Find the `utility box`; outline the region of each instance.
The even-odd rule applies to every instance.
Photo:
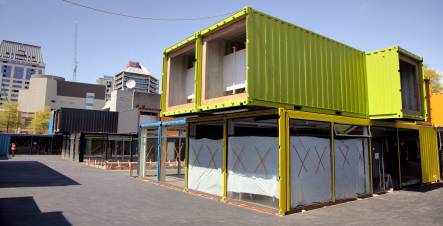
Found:
[[[368,84],[369,118],[374,119],[390,119],[399,118],[415,120],[424,120],[426,117],[426,108],[424,80],[422,58],[411,53],[397,46],[373,52],[366,53],[366,61]]]
[[[245,108],[281,108],[365,118],[368,117],[367,83],[364,52],[340,43],[328,38],[246,7],[241,11],[210,27],[196,33],[191,37],[164,51],[162,99],[162,116],[168,116],[225,110],[238,107]]]

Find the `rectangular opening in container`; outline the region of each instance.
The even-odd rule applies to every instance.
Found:
[[[195,45],[191,44],[181,48],[169,54],[168,53],[167,70],[167,80],[168,84],[167,95],[167,106],[170,107],[192,103],[194,103],[195,99],[195,92],[194,88],[195,82]]]
[[[272,117],[254,117],[228,120],[228,159],[227,163],[228,177],[227,186],[228,198],[233,199],[260,204],[273,208],[278,208],[279,200],[278,152],[279,148],[278,141],[278,115]]]
[[[245,93],[246,91],[246,20],[242,18],[242,20],[235,22],[207,35],[203,39],[203,100],[211,99],[220,97],[231,96],[238,94]]]
[[[84,161],[92,161],[96,160],[99,161],[105,158],[105,154],[107,154],[103,151],[105,150],[106,137],[103,135],[85,135],[84,140],[85,144],[84,149]]]
[[[377,127],[371,127],[372,139],[372,162],[373,184],[373,189],[374,193],[384,192],[391,189],[400,189],[399,174],[397,136],[397,128],[383,127],[375,126]]]
[[[185,158],[186,136],[186,127],[182,125],[178,126],[174,125],[175,126],[167,126],[163,128],[166,132],[162,138],[166,145],[165,156],[164,166],[160,169],[165,171],[164,176],[165,174],[164,182],[179,187],[184,187],[184,164]]]
[[[400,76],[401,84],[402,106],[402,111],[406,114],[418,115],[422,111],[420,102],[421,98],[420,80],[419,78],[420,70],[418,62],[404,56],[400,56]]]
[[[152,179],[156,179],[157,175],[157,168],[158,160],[157,162],[158,142],[158,136],[159,136],[157,127],[153,127],[155,128],[144,128],[145,131],[146,129],[146,133],[141,136],[141,141],[143,145],[139,146],[145,150],[140,150],[140,153],[143,153],[143,155],[139,157],[143,158],[143,159],[142,163],[145,164],[143,168],[144,172],[144,176]]]
[[[348,124],[334,124],[334,129],[335,133],[334,140],[334,153],[335,165],[334,163],[336,200],[340,200],[356,198],[361,196],[370,194],[369,158],[369,131],[367,126],[354,125]]]
[[[289,123],[290,165],[290,192],[291,208],[302,208],[307,206],[316,205],[332,201],[332,183],[331,160],[331,126],[330,122],[311,121],[295,119],[290,119]]]
[[[401,186],[404,187],[421,184],[422,179],[421,170],[420,142],[419,137],[419,131],[412,129],[398,129],[399,144],[400,156],[401,180]]]
[[[221,196],[222,194],[222,156],[224,147],[223,136],[224,121],[209,121],[211,122],[193,123],[189,124],[189,133],[188,178],[188,188],[194,190],[214,195]]]

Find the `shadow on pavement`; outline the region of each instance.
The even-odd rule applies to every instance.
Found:
[[[435,184],[430,184],[422,185],[406,188],[405,188],[402,190],[417,192],[427,192],[438,189],[443,187],[443,183],[433,183]]]
[[[52,212],[42,213],[41,211],[32,197],[16,197],[12,198],[0,198],[0,221],[2,226],[23,225],[55,225],[66,226],[73,225],[63,216],[62,212]]]
[[[57,186],[80,185],[80,184],[70,178],[65,176],[62,174],[39,162],[35,161],[2,161],[0,164],[0,188],[27,187],[40,187]]]

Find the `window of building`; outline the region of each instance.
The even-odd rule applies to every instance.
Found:
[[[12,87],[17,88],[22,88],[22,86],[20,85],[12,85]]]
[[[22,79],[23,77],[24,72],[24,68],[22,67],[18,67],[17,65],[14,69],[14,78],[17,78]]]
[[[19,101],[17,100],[19,99],[11,98],[10,101],[15,102]]]
[[[11,77],[12,66],[8,65],[3,65],[2,72],[3,77]]]
[[[26,79],[29,80],[34,73],[35,75],[35,69],[31,68],[27,68],[26,71]]]
[[[20,84],[22,84],[22,81],[17,80],[13,80],[13,83]]]
[[[14,93],[18,93],[20,91],[16,89],[13,89],[12,92]]]
[[[38,74],[42,74],[42,70],[38,70]]]
[[[8,92],[10,90],[6,88],[2,88],[1,91],[5,91]]]
[[[92,108],[93,110],[93,103],[86,103],[85,105],[85,109],[91,110]]]
[[[27,57],[26,56],[24,53],[25,52],[21,53],[16,53],[15,55],[15,59],[20,60],[26,60]]]
[[[87,108],[88,109],[92,109],[93,104],[94,106],[95,93],[91,93],[87,92],[86,95],[85,103]]]

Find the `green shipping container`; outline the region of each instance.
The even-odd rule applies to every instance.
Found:
[[[368,118],[367,86],[365,53],[361,51],[315,33],[246,7],[234,15],[208,28],[196,33],[191,37],[164,51],[162,115],[166,116],[190,114],[195,112],[221,110],[239,106],[258,107],[277,107],[322,113]]]
[[[366,53],[366,61],[368,84],[369,115],[371,119],[378,119],[401,118],[420,120],[424,120],[426,116],[426,107],[424,80],[423,73],[422,58],[415,55],[397,46],[373,52]]]

